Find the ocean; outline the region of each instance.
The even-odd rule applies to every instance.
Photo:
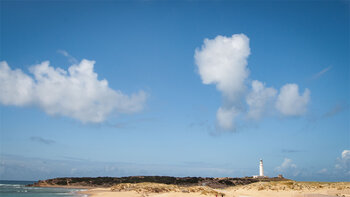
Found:
[[[81,195],[76,193],[79,191],[83,191],[83,189],[78,189],[56,188],[52,188],[30,187],[26,187],[25,185],[34,183],[34,181],[6,181],[0,180],[0,196],[3,197],[75,197],[79,196],[82,197],[87,195]]]

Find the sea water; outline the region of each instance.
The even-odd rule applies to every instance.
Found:
[[[85,196],[77,194],[78,191],[84,191],[81,189],[75,189],[59,188],[55,188],[33,187],[26,187],[26,185],[34,183],[34,181],[4,181],[0,180],[0,197],[62,197]]]

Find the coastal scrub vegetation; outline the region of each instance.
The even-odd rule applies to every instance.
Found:
[[[259,179],[250,177],[238,178],[228,178],[230,177],[222,178],[200,177],[181,177],[159,176],[132,176],[128,177],[71,177],[57,178],[39,181],[29,186],[67,186],[100,187],[110,187],[118,184],[127,183],[154,183],[183,186],[207,186],[213,188],[224,188],[232,186],[241,185],[245,185],[261,181],[267,182],[270,181],[282,181],[288,179],[280,178],[263,178]]]

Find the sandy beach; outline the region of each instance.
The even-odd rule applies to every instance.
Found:
[[[225,194],[226,197],[336,197],[334,196],[350,197],[350,193],[343,191],[316,191],[312,192],[284,191],[258,191],[240,190],[235,191],[226,191]],[[195,197],[216,196],[214,195],[204,195],[200,193],[187,193],[171,192],[159,194],[141,194],[134,191],[124,192],[114,192],[109,189],[103,188],[98,188],[82,192],[80,193],[86,194],[92,197],[142,197],[146,196],[153,197]]]
[[[217,194],[209,192],[205,194],[202,192],[184,192],[180,191],[154,192],[148,192],[144,190],[128,191],[112,191],[112,188],[96,188],[81,192],[82,194],[86,194],[92,197],[160,197],[203,197],[209,196],[217,197],[215,196],[221,197],[223,193],[224,197],[335,197],[339,196],[344,197],[350,197],[350,183],[328,183],[316,185],[317,189],[314,187],[310,187],[315,183],[307,183],[299,184],[296,186],[304,185],[305,187],[301,189],[299,188],[289,188],[282,184],[266,183],[256,183],[244,186],[239,186],[231,187],[224,189],[213,189]]]

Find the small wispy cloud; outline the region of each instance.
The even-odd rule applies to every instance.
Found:
[[[323,117],[328,118],[326,117],[331,117],[341,112],[342,111],[347,109],[348,107],[349,106],[345,103],[338,103],[331,108],[324,114],[323,113]]]
[[[292,160],[293,159],[285,158],[281,165],[276,167],[275,170],[276,172],[280,173],[284,173],[288,175],[289,176],[296,176],[300,175],[300,171],[297,166]]]
[[[57,50],[57,54],[58,53],[68,58],[69,63],[76,64],[78,63],[78,60],[67,52],[68,51],[62,50]]]
[[[209,126],[208,120],[203,120],[205,121],[194,121],[189,123],[188,126],[189,128],[198,127],[205,127]]]
[[[30,137],[30,140],[41,143],[49,145],[55,143],[55,141],[50,139],[46,139],[38,136],[34,136]]]
[[[312,76],[312,79],[318,79],[319,78],[333,68],[331,67],[333,66],[331,66],[324,68],[324,69],[317,73]]]
[[[62,159],[72,161],[79,161],[86,162],[91,160],[76,157],[64,156],[62,156]]]
[[[321,113],[316,113],[308,117],[308,122],[306,127],[314,126],[314,124],[325,119],[330,118],[344,111],[350,110],[349,109],[349,105],[348,103],[339,101],[340,102],[338,102],[334,104],[330,107],[325,112]]]
[[[293,149],[282,149],[282,151],[280,152],[285,153],[296,153],[303,152],[305,151]]]
[[[127,128],[131,128],[135,125],[139,123],[142,123],[155,121],[158,119],[150,117],[152,118],[145,118],[133,119],[126,121],[122,121],[114,123],[108,122],[107,121],[105,125],[111,127],[121,129]]]
[[[324,168],[320,170],[316,173],[323,174],[324,174],[328,172],[327,168]]]

